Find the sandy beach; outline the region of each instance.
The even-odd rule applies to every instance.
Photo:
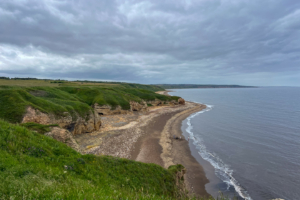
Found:
[[[166,168],[175,164],[182,164],[187,170],[185,177],[185,184],[190,194],[194,194],[198,196],[209,196],[205,189],[205,185],[208,181],[202,167],[192,155],[188,143],[182,135],[181,126],[183,120],[187,118],[191,114],[206,108],[206,106],[200,104],[189,102],[184,105],[168,106],[154,106],[150,108],[149,112],[145,113],[140,113],[136,112],[124,115],[110,115],[102,117],[102,127],[100,131],[87,134],[79,135],[75,138],[85,153],[90,153],[98,155],[110,155],[134,160],[147,163],[154,163]],[[166,91],[160,93],[168,95]],[[183,139],[174,139],[175,136]]]

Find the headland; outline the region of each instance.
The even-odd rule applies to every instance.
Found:
[[[21,79],[23,80],[3,80],[0,84],[0,156],[2,160],[0,174],[3,179],[0,194],[8,198],[12,196],[16,198],[68,198],[79,199],[83,197],[90,199],[105,196],[113,198],[120,197],[130,198],[171,199],[187,199],[194,195],[211,198],[207,193],[204,186],[208,181],[202,168],[192,156],[187,142],[181,134],[181,122],[191,114],[205,108],[205,105],[188,102],[179,97],[167,95],[163,88],[148,85],[121,83],[110,83],[77,81],[73,82],[63,81]],[[81,189],[78,194],[79,184]],[[33,179],[37,181],[27,181]]]

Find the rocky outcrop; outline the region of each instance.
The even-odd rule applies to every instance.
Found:
[[[146,102],[144,101],[143,101],[140,103],[132,101],[130,103],[130,111],[136,111],[147,112],[149,110]]]
[[[152,106],[156,106],[171,105],[171,106],[178,105],[185,105],[185,100],[183,98],[179,98],[178,101],[173,100],[171,101],[162,101],[157,99],[152,101],[147,101],[147,104],[151,104]]]
[[[130,110],[123,110],[119,105],[114,109],[109,105],[103,105],[101,106],[97,103],[93,105],[93,111],[91,110],[86,116],[82,117],[75,113],[75,116],[72,117],[69,112],[65,112],[60,116],[55,116],[54,114],[50,114],[44,113],[30,106],[27,109],[26,113],[23,118],[21,123],[33,122],[46,125],[53,124],[58,124],[62,128],[66,129],[74,135],[93,132],[99,130],[101,126],[101,116],[106,115],[127,114],[136,111],[141,112],[145,112],[149,111],[147,103],[153,106],[172,105],[177,105],[179,104],[184,105],[185,103],[184,99],[181,98],[177,101],[173,100],[168,102],[166,101],[162,101],[157,99],[153,101],[149,101],[145,102],[145,101],[138,102],[130,101]]]
[[[127,114],[128,112],[128,110],[124,110],[119,106],[118,106],[114,109],[109,105],[100,105],[96,103],[93,105],[94,111],[94,112],[98,114],[98,116],[107,115],[123,114]]]
[[[59,117],[52,114],[47,114],[40,111],[29,106],[27,109],[27,111],[22,120],[22,124],[23,123],[33,122],[46,125],[53,124],[57,124],[62,128],[66,129],[72,133],[74,135],[91,132],[99,130],[101,125],[101,121],[100,118],[97,113],[94,114],[91,110],[85,118],[83,118],[77,114],[74,120],[69,112],[65,112]]]
[[[100,105],[96,103],[93,105],[94,111],[94,112],[98,114],[98,116],[105,115],[110,115],[123,114],[127,114],[130,112],[135,111],[144,112],[148,111],[148,107],[146,102],[145,101],[139,102],[141,103],[132,101],[130,103],[130,109],[128,110],[124,110],[119,106],[118,106],[114,109],[109,105]]]
[[[168,104],[164,101],[160,101],[162,100],[154,99],[156,100],[148,101],[147,100],[147,104],[149,104],[153,106],[160,106]]]
[[[179,104],[181,105],[185,105],[185,100],[183,98],[179,98],[178,101]]]
[[[53,127],[50,132],[44,134],[58,141],[62,142],[66,144],[72,148],[79,152],[81,152],[80,146],[78,144],[71,133],[68,130],[57,127]]]

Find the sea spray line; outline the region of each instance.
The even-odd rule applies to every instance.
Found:
[[[191,119],[202,113],[207,112],[205,111],[209,111],[214,107],[211,105],[206,105],[207,107],[206,109],[198,112],[192,115],[187,118],[187,126],[186,130],[189,134],[191,139],[193,139],[193,143],[197,148],[199,151],[198,152],[203,159],[211,163],[212,165],[215,169],[215,173],[221,180],[227,184],[227,189],[229,189],[230,185],[234,187],[236,192],[243,198],[247,200],[252,200],[248,193],[238,182],[233,176],[233,170],[230,169],[228,165],[227,165],[214,153],[207,150],[202,139],[203,138],[197,137],[198,138],[195,137],[193,132],[192,131],[193,127],[191,123]]]

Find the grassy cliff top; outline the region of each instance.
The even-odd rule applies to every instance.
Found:
[[[92,110],[91,106],[96,103],[100,105],[110,105],[114,109],[118,106],[125,110],[130,110],[130,101],[140,102],[143,101],[151,101],[157,99],[164,101],[178,100],[179,97],[170,97],[158,94],[153,91],[163,90],[157,86],[153,86],[123,83],[110,85],[111,84],[95,85],[89,86],[80,82],[67,82],[59,83],[59,86],[43,86],[43,81],[41,80],[1,80],[0,83],[4,84],[5,81],[10,82],[11,85],[0,85],[0,118],[1,118],[13,123],[21,122],[22,118],[25,113],[28,106],[31,106],[45,113],[51,113],[57,116],[64,116],[65,111],[71,114],[74,119],[78,116],[80,116],[87,119]],[[38,83],[42,86],[29,86]],[[46,85],[51,83],[45,81]],[[18,84],[23,86],[16,85]]]
[[[31,87],[42,86],[42,87],[46,86],[47,87],[58,87],[71,86],[75,87],[80,86],[89,86],[109,88],[127,88],[143,89],[152,91],[156,92],[157,91],[161,91],[165,90],[161,87],[154,85],[148,85],[131,83],[117,82],[111,82],[89,81],[75,81],[57,80],[53,80],[31,79],[4,79],[0,77],[0,86],[12,86]]]

